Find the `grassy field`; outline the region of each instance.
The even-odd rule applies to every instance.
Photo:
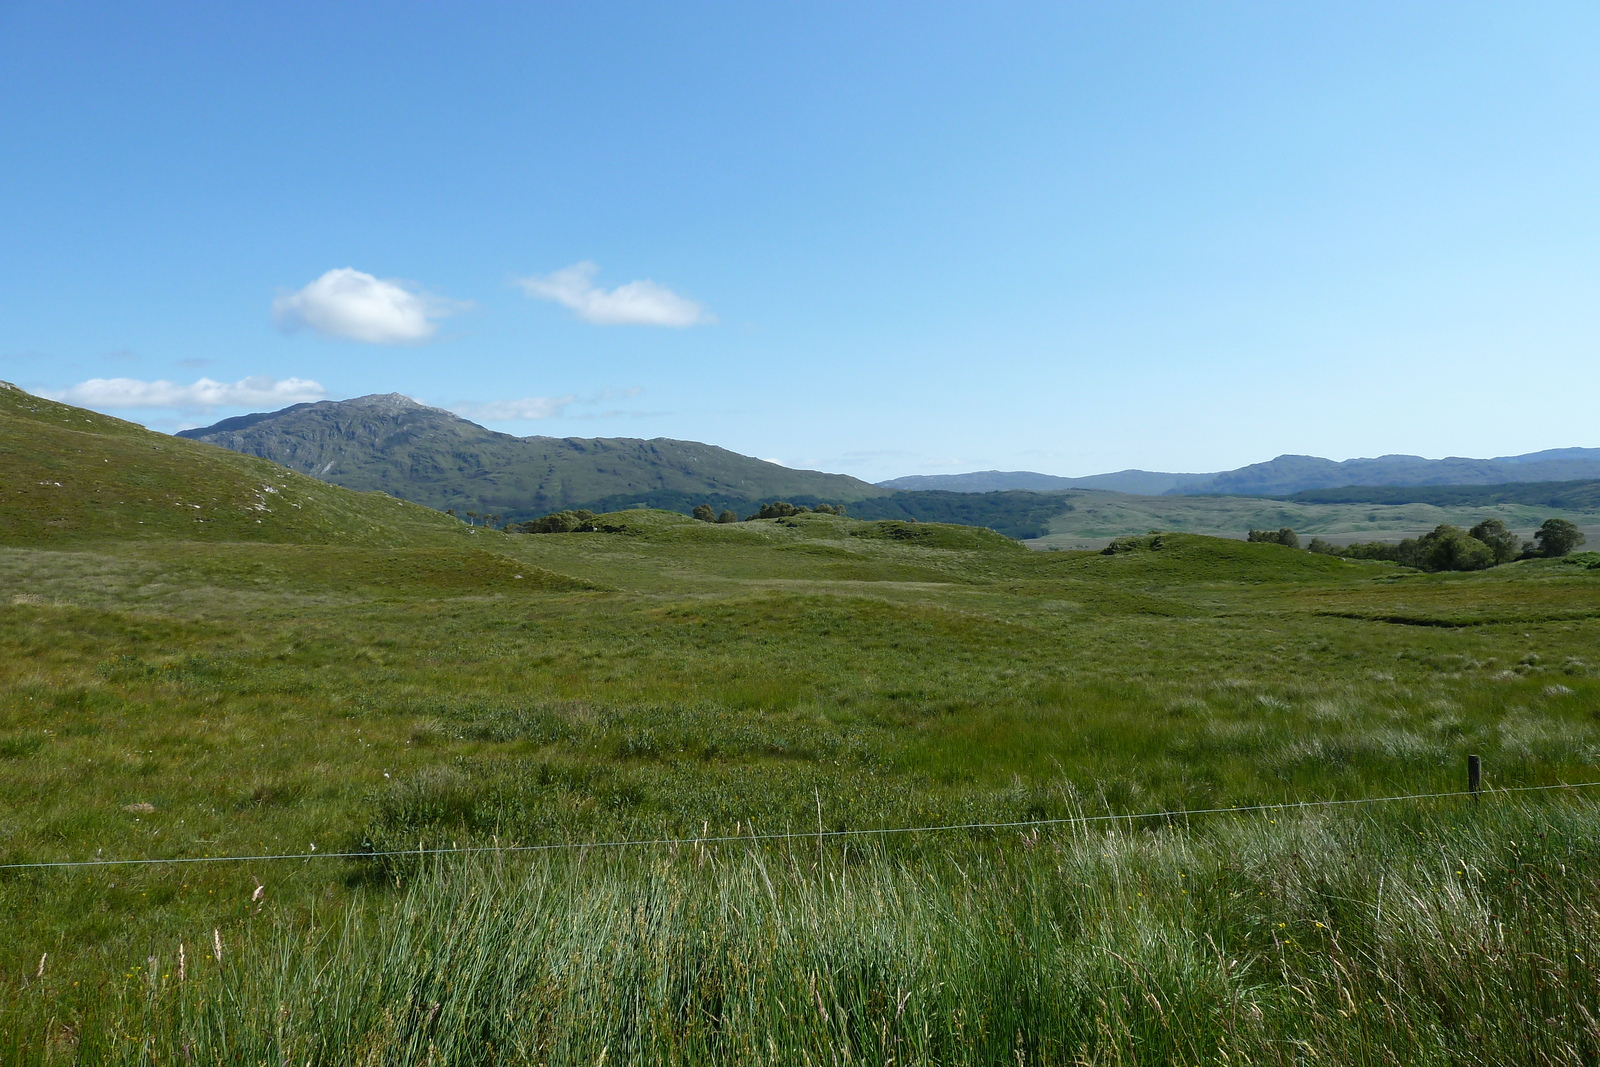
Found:
[[[1600,779],[1600,555],[1441,576],[1190,534],[1169,534],[1131,554],[1035,553],[981,529],[815,516],[717,526],[654,510],[606,516],[608,532],[517,536],[467,528],[388,498],[293,481],[231,454],[133,432],[70,424],[72,408],[0,416],[7,494],[0,550],[0,861],[175,858],[762,834],[1060,818],[1461,789],[1466,753],[1482,753],[1491,787]],[[0,871],[0,1055],[13,1062],[530,1063],[813,1063],[1593,1062],[1598,808],[1577,796],[1520,794],[1373,807],[902,835],[846,841],[749,841],[435,860],[401,857]],[[263,483],[317,513],[304,536],[246,513]],[[179,510],[190,464],[206,469],[208,525]],[[118,508],[135,476],[150,486],[143,525]],[[119,433],[127,472],[106,476]]]

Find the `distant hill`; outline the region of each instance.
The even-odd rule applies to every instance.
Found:
[[[1048,493],[1020,490],[985,492],[950,492],[938,490],[902,491],[848,505],[851,517],[874,520],[895,519],[931,523],[949,523],[989,528],[1011,538],[1026,540],[1047,536],[1053,519],[1075,510],[1074,500],[1101,495],[1090,492]]]
[[[161,540],[422,547],[470,544],[472,530],[440,513],[377,493],[354,493],[289,470],[273,462],[150,431],[136,424],[34,396],[6,382],[0,386],[0,544],[27,545],[113,540]]]
[[[1540,482],[1600,478],[1600,449],[1566,448],[1492,459],[1449,458],[1432,460],[1417,456],[1393,455],[1336,462],[1318,457],[1287,455],[1220,474],[1207,481],[1169,492],[1263,496],[1285,496],[1306,490],[1353,486],[1479,485],[1518,482]]]
[[[226,419],[212,426],[180,432],[179,436],[266,458],[349,489],[378,490],[436,508],[497,514],[508,520],[529,518],[565,508],[585,507],[598,512],[642,504],[684,511],[701,502],[739,510],[754,501],[784,498],[797,503],[852,502],[885,495],[889,491],[848,476],[791,469],[710,445],[666,439],[518,437],[493,431],[441,409],[425,406],[397,393],[296,405],[278,411]]]
[[[1339,462],[1312,456],[1286,455],[1223,473],[1187,474],[1132,470],[1082,477],[1062,477],[1031,472],[987,471],[948,475],[907,476],[878,483],[881,487],[895,490],[982,493],[1006,490],[1057,491],[1073,489],[1095,489],[1142,495],[1229,495],[1283,497],[1304,491],[1352,486],[1395,487],[1430,485],[1472,485],[1600,479],[1600,448],[1565,448],[1491,459],[1450,458],[1435,460],[1406,455],[1390,455]]]
[[[1352,486],[1301,491],[1284,498],[1295,502],[1312,503],[1432,504],[1442,506],[1514,504],[1579,511],[1600,511],[1600,479],[1565,481],[1505,483],[1491,485],[1390,486],[1386,487]]]
[[[1191,474],[1156,472],[1131,469],[1119,472],[1081,477],[1064,477],[1024,471],[1009,472],[989,471],[949,475],[906,476],[878,483],[881,487],[905,491],[940,491],[964,493],[984,493],[1002,491],[1056,491],[1072,489],[1095,489],[1145,495],[1158,495],[1215,478],[1217,474]]]

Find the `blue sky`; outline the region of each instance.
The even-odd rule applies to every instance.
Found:
[[[753,455],[870,478],[994,468],[1076,475],[1126,468],[1217,471],[1283,453],[1489,455],[1600,442],[1600,8],[1592,4],[815,4],[0,4],[0,378],[168,430],[307,398],[401,391],[512,433],[700,439]]]

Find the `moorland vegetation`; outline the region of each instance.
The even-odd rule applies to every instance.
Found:
[[[204,861],[0,869],[0,1051],[10,1062],[357,1063],[1586,1063],[1599,1056],[1600,806],[1583,791],[1495,792],[1600,778],[1599,573],[1584,552],[1456,573],[1167,530],[1110,553],[1032,552],[985,528],[817,513],[720,523],[649,508],[590,515],[591,531],[521,537],[57,404],[0,390],[0,862]],[[1482,755],[1492,791],[1477,801],[1459,796],[1467,753]],[[1237,806],[1355,801],[1399,794],[1447,794],[1404,802],[1213,812]]]

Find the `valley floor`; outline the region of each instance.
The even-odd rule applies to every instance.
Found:
[[[1017,821],[1460,790],[1467,753],[1482,754],[1491,787],[1600,779],[1600,555],[1521,563],[1470,575],[1435,575],[1181,533],[1135,554],[1032,553],[979,530],[822,517],[714,526],[659,512],[632,512],[601,533],[515,536],[483,531],[453,549],[122,541],[0,549],[0,858],[4,863],[404,850],[453,845],[533,845]],[[1300,1062],[1588,1062],[1598,1052],[1593,959],[1600,808],[1580,797],[1531,795],[1326,812],[913,835],[876,844],[747,842],[465,861],[335,859],[0,870],[0,1046],[16,1061],[393,1062],[819,1062],[832,1054],[877,1062]]]

